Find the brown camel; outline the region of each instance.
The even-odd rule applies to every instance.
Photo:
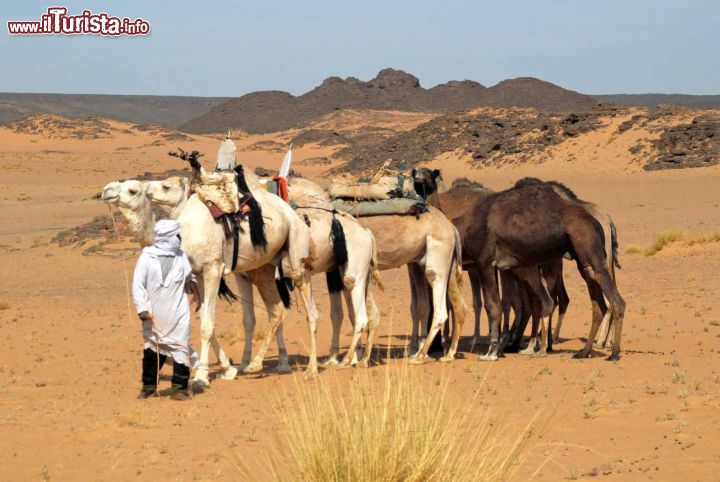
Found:
[[[538,265],[557,258],[568,252],[577,260],[580,271],[587,283],[593,305],[593,323],[586,347],[576,356],[585,357],[589,355],[605,306],[603,295],[609,300],[613,317],[616,321],[615,334],[618,343],[614,346],[610,359],[617,359],[625,304],[617,291],[614,280],[607,268],[602,227],[594,217],[579,203],[557,194],[551,185],[531,180],[517,182],[515,187],[506,191],[485,196],[481,202],[470,201],[471,206],[462,207],[465,214],[453,220],[464,239],[473,240],[463,251],[465,261],[473,263],[480,274],[486,306],[491,325],[491,345],[486,359],[496,359],[506,339],[500,344],[500,302],[495,269],[513,269],[520,279],[527,283],[540,301],[541,323],[540,353],[545,353],[549,332],[549,316],[552,310],[552,299],[540,280]],[[430,171],[431,176],[438,177],[439,171]],[[423,185],[415,186],[418,191],[423,193]]]
[[[468,214],[473,205],[484,202],[493,192],[480,184],[465,178],[455,180],[449,190],[441,193],[438,189],[438,182],[441,178],[441,171],[436,169],[420,168],[412,171],[415,190],[426,199],[428,203],[440,209],[451,219],[456,219]],[[527,285],[523,283],[509,270],[501,273],[503,291],[502,308],[505,332],[511,333],[511,343],[506,351],[518,351],[525,328],[532,312]],[[564,317],[569,301],[562,277],[562,260],[557,258],[541,266],[541,270],[553,302],[553,308],[559,305],[559,323]],[[467,270],[471,281],[475,319],[475,327],[472,345],[479,341],[480,333],[479,329],[482,306],[480,275],[471,260],[463,260],[468,262],[462,267]],[[537,324],[534,324],[529,349],[531,353],[536,345],[532,341],[537,334]],[[510,331],[510,310],[516,314]],[[539,320],[539,311],[532,316],[534,320]],[[463,244],[474,241],[470,239],[463,239]],[[529,298],[524,305],[520,301],[524,298]],[[549,339],[549,348],[553,339]]]

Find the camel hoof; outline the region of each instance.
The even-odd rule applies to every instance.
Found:
[[[442,357],[438,360],[441,362],[450,362],[454,360],[456,356],[452,355],[447,355]]]
[[[582,351],[575,353],[573,356],[574,359],[584,359],[589,358],[589,353],[586,353]]]
[[[427,357],[420,357],[416,355],[414,355],[414,356],[410,358],[408,363],[414,365],[421,365],[425,363],[427,359],[425,358]]]
[[[527,355],[531,356],[535,354],[535,347],[533,346],[529,346],[524,349],[517,352],[518,354]]]
[[[247,366],[243,371],[243,373],[248,374],[260,373],[263,369],[262,363],[254,361],[247,365]]]
[[[308,381],[311,381],[317,379],[319,374],[317,368],[307,368],[304,374],[304,378]]]
[[[333,358],[330,358],[321,364],[325,367],[328,367],[337,366],[339,363],[338,359],[335,357],[331,357]]]
[[[236,367],[239,372],[243,372],[250,362],[248,361],[242,361],[240,364],[236,365]]]
[[[226,368],[221,376],[222,380],[233,380],[237,377],[238,369],[232,366],[230,366]]]
[[[276,368],[276,372],[281,373],[290,373],[292,372],[292,368],[289,364],[285,363],[286,364],[279,364]]]
[[[527,355],[531,358],[538,358],[547,357],[547,352],[539,351],[537,352],[530,353]]]
[[[478,358],[478,360],[483,361],[496,361],[500,358],[496,355],[479,355]]]
[[[607,361],[619,361],[620,359],[619,353],[613,353],[606,358]]]
[[[363,359],[357,365],[357,367],[362,368],[368,368],[369,366],[369,360]]]

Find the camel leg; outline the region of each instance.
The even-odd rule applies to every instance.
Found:
[[[589,294],[591,299],[592,309],[592,325],[585,346],[580,351],[573,355],[574,358],[588,358],[591,352],[594,340],[603,316],[603,313],[606,308],[602,290],[597,283],[582,266],[578,261],[578,268],[587,285]]]
[[[556,291],[559,310],[553,338],[555,343],[559,342],[561,326],[567,310],[570,300],[564,282],[563,276],[561,274],[556,280]]]
[[[357,356],[356,349],[360,341],[360,337],[367,327],[368,323],[368,319],[366,301],[366,290],[368,283],[367,274],[366,270],[363,277],[361,270],[361,275],[355,276],[351,276],[346,274],[344,278],[346,290],[350,292],[350,296],[352,300],[352,305],[355,316],[355,322],[353,336],[350,346],[340,366],[346,366],[350,363],[357,363]]]
[[[457,351],[460,335],[467,313],[467,309],[456,277],[454,274],[455,268],[451,269],[450,279],[448,285],[448,295],[453,311],[453,334],[450,347],[446,355],[439,360],[444,362],[453,360]]]
[[[236,279],[239,290],[239,295],[241,299],[243,311],[243,323],[245,335],[243,355],[241,363],[238,368],[243,371],[250,363],[252,358],[253,338],[256,321],[254,309],[253,294],[252,284],[248,278],[241,274],[236,273]]]
[[[533,355],[539,347],[538,338],[538,327],[539,329],[541,315],[540,314],[539,302],[534,295],[529,295],[530,300],[529,313],[532,321],[530,337],[529,338],[527,347],[525,349],[518,351],[519,354],[528,355]]]
[[[193,379],[193,385],[200,389],[209,384],[209,352],[211,339],[214,333],[214,316],[218,290],[223,270],[221,265],[209,265],[203,271],[203,300],[200,310],[200,328],[201,339],[200,362]]]
[[[253,271],[253,279],[256,286],[263,301],[269,317],[268,323],[269,323],[268,331],[259,348],[258,352],[251,362],[243,371],[243,373],[257,373],[262,371],[263,367],[263,361],[272,339],[281,325],[286,315],[286,311],[279,294],[275,282],[275,268],[271,265],[267,265]]]
[[[481,280],[480,275],[474,265],[472,265],[467,269],[471,287],[474,316],[474,332],[471,345],[471,351],[480,340],[480,327],[482,306],[481,285]]]
[[[328,358],[324,363],[325,366],[338,364],[339,346],[339,341],[343,318],[343,311],[341,293],[339,292],[329,292],[330,306],[330,315],[332,326],[332,339]]]
[[[353,333],[354,333],[355,329],[356,322],[355,315],[355,311],[353,301],[351,294],[348,289],[343,290],[343,294],[348,311],[348,313]],[[357,362],[357,356],[358,352],[362,351],[362,346],[360,342],[358,342],[351,364],[353,367]]]
[[[605,298],[607,298],[610,304],[610,309],[607,311],[612,311],[612,322],[614,329],[614,334],[612,351],[607,360],[614,361],[619,359],[623,319],[624,320],[625,302],[618,291],[615,283],[605,268],[602,265],[599,272],[594,273],[596,280],[600,287]]]
[[[427,295],[426,282],[422,268],[419,264],[415,263],[407,264],[408,268],[411,296],[411,303],[412,333],[409,351],[412,356],[416,355],[423,346],[425,341],[424,336],[419,339],[419,331],[423,336],[426,330],[426,323],[430,315],[430,303]]]
[[[529,286],[533,294],[536,298],[535,302],[539,302],[540,314],[539,349],[538,353],[532,353],[532,356],[547,356],[549,326],[550,318],[553,308],[553,302],[545,286],[542,282],[539,269],[536,266],[531,268],[524,268],[515,270],[518,274]],[[535,332],[535,318],[533,322]]]
[[[306,314],[310,336],[310,347],[308,365],[305,372],[306,379],[313,378],[319,374],[318,369],[316,339],[317,325],[319,317],[318,311],[313,299],[309,275],[306,275],[304,280],[298,286],[302,301],[305,307]]]
[[[364,354],[359,362],[358,366],[363,367],[368,367],[372,351],[376,330],[379,324],[380,317],[380,313],[375,303],[374,298],[372,295],[370,286],[368,286],[366,290],[366,302],[368,318],[368,326],[367,345]]]
[[[495,268],[491,266],[487,266],[479,267],[482,281],[483,298],[490,325],[490,345],[487,354],[479,356],[479,360],[497,361],[501,352],[499,329],[500,331],[500,326],[501,306],[498,285],[495,274]]]
[[[418,353],[411,359],[411,363],[418,364],[422,364],[426,359],[433,340],[440,330],[448,318],[447,301],[447,296],[448,276],[454,276],[453,268],[448,269],[443,266],[452,266],[452,260],[447,260],[444,264],[438,261],[438,256],[431,256],[435,253],[428,253],[427,257],[428,259],[425,274],[427,281],[430,285],[432,292],[432,303],[433,309],[432,324]]]
[[[517,310],[516,315],[511,330],[511,335],[512,341],[506,351],[511,352],[519,352],[520,348],[526,328],[532,314],[532,301],[529,292],[529,288],[526,283],[519,281],[513,272],[515,290],[513,295],[514,299],[514,306],[513,310]],[[532,343],[532,336],[529,342]]]

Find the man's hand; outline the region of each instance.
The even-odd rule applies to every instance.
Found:
[[[152,319],[152,315],[147,311],[143,311],[142,313],[141,311],[138,315],[141,321],[145,322],[146,321],[151,321]]]

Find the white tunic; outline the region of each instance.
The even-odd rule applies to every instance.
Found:
[[[179,248],[180,242],[174,234],[171,239],[156,228],[156,242],[154,246],[144,248],[137,262],[134,274],[132,293],[138,314],[147,310],[152,316],[153,320],[143,321],[144,347],[152,349],[171,358],[177,362],[190,367],[197,355],[189,345],[191,321],[189,300],[185,291],[186,284],[194,279],[187,256]],[[163,281],[159,256],[174,256],[172,265]]]

